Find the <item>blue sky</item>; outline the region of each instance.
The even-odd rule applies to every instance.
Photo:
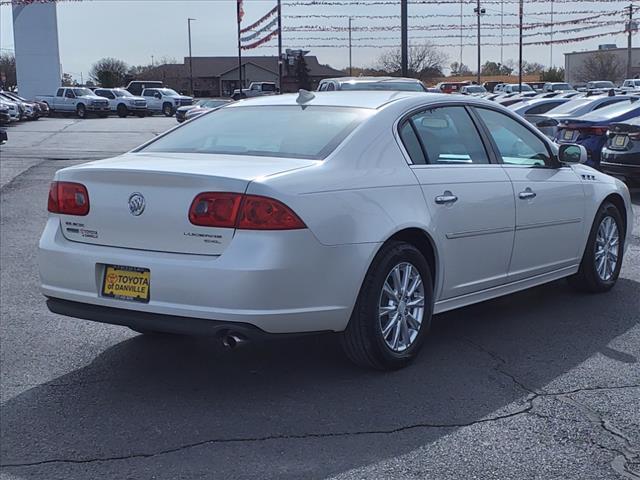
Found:
[[[101,57],[110,56],[119,58],[130,64],[149,64],[153,55],[156,60],[164,56],[180,60],[188,54],[187,31],[187,17],[198,19],[192,25],[193,55],[236,55],[236,0],[86,0],[81,2],[62,2],[58,4],[58,23],[61,58],[64,70],[79,79],[82,73],[85,78],[92,63]],[[375,0],[357,0],[362,4],[309,6],[304,0],[298,0],[302,5],[291,5],[291,0],[283,0],[283,26],[315,25],[322,27],[346,27],[348,15],[354,15],[353,26],[398,26],[399,19],[369,19],[362,15],[399,15],[399,5],[379,5]],[[460,4],[410,4],[409,15],[454,15],[449,17],[419,18],[410,19],[410,27],[433,26],[429,31],[410,31],[410,41],[421,42],[416,37],[447,36],[433,40],[449,58],[449,63],[460,59]],[[285,32],[283,38],[286,46],[296,47],[310,45],[312,52],[322,61],[340,69],[348,64],[348,51],[345,47],[314,48],[313,44],[345,45],[344,40],[292,40],[303,37],[344,38],[346,34],[339,32]],[[588,13],[568,15],[568,11],[603,12],[621,11],[628,1],[578,1],[555,0],[556,21],[564,21],[594,15]],[[556,65],[563,65],[563,52],[595,48],[602,43],[614,43],[626,47],[626,35],[616,35],[565,45],[554,45],[553,60]],[[498,43],[499,29],[501,0],[488,0],[483,2],[488,14],[481,22],[488,25],[482,29],[486,42]],[[544,22],[549,20],[550,1],[525,0],[525,22]],[[13,47],[11,8],[0,6],[0,48],[7,50]],[[275,0],[245,0],[246,24],[251,23],[275,5]],[[556,34],[555,38],[567,38],[623,29],[623,16],[619,15],[599,18],[618,23],[573,33]],[[395,45],[399,43],[399,31],[384,32],[354,32],[354,39],[365,37],[392,37],[380,41],[354,40],[355,44]],[[354,47],[353,55],[354,66],[373,66],[383,48]],[[550,50],[549,46],[529,46],[524,49],[525,60],[550,64]],[[463,62],[474,68],[476,60],[475,37],[464,39]],[[517,2],[504,0],[505,24],[516,24]],[[483,60],[500,61],[500,46],[485,46],[483,50]],[[246,54],[268,55],[277,53],[274,40],[269,47],[252,50]],[[465,35],[475,35],[474,17],[464,17]],[[517,46],[505,46],[502,54],[505,59],[517,59]],[[547,40],[549,28],[540,28],[526,33],[545,33],[528,40]],[[292,18],[291,15],[335,15],[330,18]],[[463,2],[464,15],[472,15],[474,6]],[[574,28],[579,25],[559,25],[556,30]],[[516,35],[517,29],[504,29],[505,35]],[[505,42],[517,41],[517,37],[505,37]],[[450,27],[434,27],[443,23]]]

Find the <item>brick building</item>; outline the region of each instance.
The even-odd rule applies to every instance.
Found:
[[[230,96],[234,89],[238,89],[238,57],[223,57],[192,57],[194,90],[195,96],[207,97]],[[161,80],[169,87],[181,92],[189,92],[190,88],[189,71],[189,57],[185,57],[183,64],[170,64],[160,65],[139,76],[139,80]],[[242,58],[243,80],[245,89],[253,81],[261,81],[278,83],[278,62],[276,56],[247,56]],[[308,72],[308,76],[313,90],[319,81],[325,78],[343,76],[343,72],[319,63],[316,56],[304,56]],[[300,88],[296,72],[295,62],[285,62],[283,66],[283,77],[281,89],[284,92],[295,92]]]

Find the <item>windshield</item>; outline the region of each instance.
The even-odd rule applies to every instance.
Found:
[[[636,110],[640,113],[640,103],[636,100],[632,102],[631,100],[625,100],[616,103],[591,112],[583,117],[581,117],[585,119],[594,118],[605,118],[610,119],[622,114]]]
[[[553,85],[552,89],[555,91],[558,90],[572,90],[572,87],[568,84],[564,83],[562,84],[557,84]]]
[[[138,151],[145,152],[195,153],[265,156],[310,159],[323,159],[328,155],[361,123],[375,111],[359,108],[310,106],[303,108],[296,106],[241,106],[216,110],[199,118],[197,122],[187,123]]]
[[[95,94],[89,89],[87,88],[74,88],[73,90],[74,94],[78,97],[85,96],[91,96]]]
[[[523,92],[532,91],[534,90],[528,85],[524,85],[526,84],[521,85],[515,84],[516,85],[511,85],[511,90],[515,92],[519,91]]]
[[[116,97],[132,97],[133,95],[129,92],[127,90],[119,89],[112,90],[112,91]]]
[[[215,108],[230,103],[223,100],[207,100],[201,104],[202,107],[209,108]]]
[[[341,85],[341,90],[364,90],[371,91],[369,90],[398,91],[415,91],[424,92],[425,90],[422,84],[410,82],[395,82],[391,81],[377,82],[365,82],[343,83]]]
[[[612,82],[606,81],[603,81],[599,82],[592,82],[588,85],[592,88],[614,88],[614,84]]]
[[[486,90],[484,87],[478,86],[468,86],[470,87],[466,87],[465,90],[467,92],[473,93],[477,93],[486,92]]]
[[[167,88],[162,88],[157,90],[166,96],[179,96],[179,95],[175,90]]]

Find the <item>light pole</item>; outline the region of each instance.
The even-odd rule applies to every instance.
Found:
[[[349,44],[349,76],[352,76],[352,17],[349,17],[348,21],[348,25],[349,31],[348,29],[349,36],[348,40]]]
[[[189,60],[190,82],[190,92],[192,96],[194,94],[193,79],[192,57],[192,53],[191,30],[191,22],[197,20],[194,18],[188,18],[188,31],[189,53]]]
[[[523,65],[523,8],[524,8],[523,4],[523,0],[519,0],[519,83],[519,92],[523,91],[522,90],[522,83],[523,71],[522,73]]]
[[[401,74],[404,78],[408,76],[408,9],[407,0],[400,0],[401,8]]]
[[[480,0],[477,0],[477,6],[474,10],[477,16],[477,84],[480,85],[481,83],[481,25],[480,23],[481,15],[487,11],[480,6]]]

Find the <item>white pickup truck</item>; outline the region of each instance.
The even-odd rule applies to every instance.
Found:
[[[621,86],[621,90],[624,91],[636,91],[640,90],[640,79],[626,79]]]
[[[36,96],[36,100],[44,102],[48,105],[51,112],[64,113],[76,113],[79,118],[86,118],[89,113],[95,113],[102,117],[106,117],[110,112],[110,108],[108,100],[102,97],[95,95],[90,89],[82,87],[62,87],[57,90],[56,95]]]
[[[93,92],[98,96],[106,98],[109,102],[110,108],[112,112],[116,113],[119,117],[124,118],[130,114],[135,114],[140,117],[146,116],[147,112],[147,103],[145,99],[139,96],[135,96],[125,89],[111,88],[98,88]]]
[[[142,92],[142,97],[146,100],[148,109],[150,113],[162,112],[165,116],[169,117],[173,116],[178,107],[192,105],[193,103],[193,97],[181,95],[175,91],[169,88],[145,88]]]
[[[252,82],[249,87],[241,90],[235,89],[231,97],[235,100],[239,100],[245,98],[268,95],[272,95],[277,93],[278,91],[275,83],[271,82]]]

